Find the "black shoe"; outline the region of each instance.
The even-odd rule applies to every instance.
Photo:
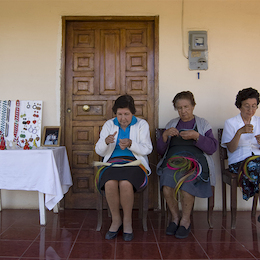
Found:
[[[187,230],[184,226],[180,226],[177,230],[175,234],[175,237],[180,239],[187,238],[190,232],[191,226],[191,224],[188,228]]]
[[[260,214],[258,217],[258,222],[260,222]]]
[[[166,231],[166,235],[175,235],[176,232],[178,228],[178,226],[175,222],[171,222],[167,228]]]
[[[133,233],[123,233],[123,240],[126,241],[131,241],[134,237]]]
[[[115,232],[108,231],[105,236],[105,239],[110,240],[111,240],[117,237],[118,234],[121,229],[122,231],[123,225],[123,224],[118,228],[119,229]]]

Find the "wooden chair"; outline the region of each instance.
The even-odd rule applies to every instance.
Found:
[[[214,195],[215,187],[213,186],[211,186],[212,190],[212,194],[213,194],[209,199],[208,197],[208,202],[207,219],[208,223],[210,228],[213,228],[212,219],[213,215],[214,203]],[[166,128],[156,128],[156,141],[161,137],[165,129]],[[167,209],[164,210],[166,210],[165,214],[168,215],[168,218],[166,215],[167,221],[168,222],[169,222],[169,213]],[[163,204],[161,205],[166,205],[165,201],[161,203]],[[158,159],[160,159],[160,155],[158,155]]]
[[[149,183],[146,188],[143,191],[139,192],[138,191],[139,197],[139,209],[138,216],[141,220],[142,219],[143,230],[145,231],[149,230],[147,228],[147,220],[148,208],[149,204],[148,202],[149,198],[149,194],[148,191],[149,191],[148,187]],[[100,231],[102,226],[103,214],[103,197],[98,191],[97,193],[97,209],[98,215],[97,226],[96,231]],[[108,207],[108,215],[111,216],[109,209]]]
[[[222,200],[223,198],[222,206],[223,216],[226,216],[227,212],[226,207],[226,184],[230,185],[230,197],[231,219],[231,229],[235,229],[236,225],[237,202],[237,189],[238,185],[237,174],[231,173],[228,169],[228,164],[227,162],[228,158],[227,154],[227,150],[221,146],[221,141],[223,129],[219,127],[218,131],[219,151],[219,152],[222,179]],[[259,194],[255,194],[253,201],[251,216],[255,217],[257,205]]]

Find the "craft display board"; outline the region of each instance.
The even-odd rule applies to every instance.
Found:
[[[40,147],[41,141],[41,133],[42,111],[42,101],[25,101],[17,100],[13,101],[9,100],[0,100],[0,130],[4,137],[6,143],[6,147],[11,149],[22,148],[26,145],[31,148],[35,148]]]

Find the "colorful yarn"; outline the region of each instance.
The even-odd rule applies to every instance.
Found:
[[[254,155],[252,156],[251,156],[245,159],[241,165],[240,168],[238,176],[238,183],[239,187],[243,189],[242,185],[243,177],[243,176],[247,178],[249,182],[255,182],[255,179],[251,177],[249,172],[248,169],[248,164],[258,158],[259,158],[259,155]]]
[[[167,163],[167,167],[170,169],[175,171],[174,176],[174,180],[177,184],[176,183],[175,193],[175,197],[177,200],[177,195],[180,188],[184,182],[190,182],[196,179],[202,172],[202,167],[200,163],[195,159],[189,156],[174,155],[168,159]],[[183,176],[183,178],[182,176],[178,182],[177,180],[177,174],[182,172]],[[191,176],[194,175],[194,177],[188,180],[186,179]]]
[[[126,163],[134,162],[133,161],[128,159],[113,158],[107,162],[112,164],[108,166],[105,166],[107,165],[99,167],[95,177],[95,186],[97,190],[101,193],[100,181],[103,174],[107,168],[112,167],[114,166],[112,165],[117,165],[118,168],[118,164],[122,164],[122,168]],[[140,188],[145,188],[148,182],[148,174],[146,168],[141,164],[137,165],[142,169],[145,174],[145,177],[143,182]]]

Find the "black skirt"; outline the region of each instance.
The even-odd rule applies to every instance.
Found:
[[[119,181],[122,180],[126,180],[130,182],[133,186],[134,192],[138,192],[142,190],[147,186],[148,182],[147,170],[141,164],[141,168],[140,166],[127,166],[117,167],[107,166],[102,169],[100,174],[102,174],[97,181],[97,187],[100,192],[105,189],[105,183],[110,180],[115,180]],[[108,162],[114,161],[118,159],[122,164],[128,163],[132,161],[135,161],[137,159],[134,157],[118,157],[116,158],[112,158]]]

